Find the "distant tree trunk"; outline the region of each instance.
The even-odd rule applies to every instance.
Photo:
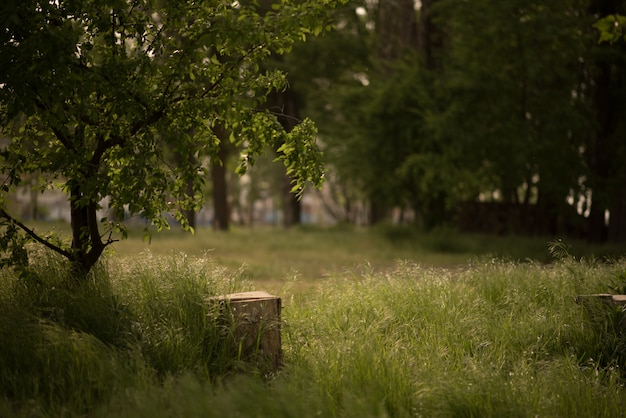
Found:
[[[598,63],[593,92],[593,105],[595,109],[597,125],[597,130],[590,150],[590,157],[589,166],[592,173],[592,199],[590,213],[588,220],[589,224],[589,241],[594,242],[604,242],[607,238],[607,227],[605,223],[605,211],[609,208],[608,195],[608,185],[610,173],[611,155],[611,140],[613,127],[612,114],[609,105],[611,82],[611,69],[609,63]]]
[[[422,0],[420,9],[417,36],[417,48],[425,59],[426,66],[429,70],[433,70],[438,67],[437,56],[437,52],[441,47],[441,38],[438,30],[433,21],[432,10],[432,6],[437,0]]]
[[[289,227],[300,224],[302,220],[301,218],[302,208],[301,202],[294,193],[291,192],[292,182],[289,176],[285,175],[283,179],[282,200],[283,198],[282,204],[284,213],[283,224],[285,227]]]
[[[418,42],[417,15],[413,0],[379,0],[376,17],[377,45],[377,56],[381,64],[382,72],[390,76],[392,72],[392,64],[409,52],[417,52]],[[369,191],[368,201],[369,207],[367,221],[369,225],[374,225],[379,223],[387,217],[389,210],[387,198],[383,196],[384,190],[378,187]]]
[[[187,219],[188,222],[190,227],[195,229],[197,225],[197,214],[196,210],[192,209],[188,209],[183,211],[184,214]],[[194,193],[193,182],[190,180],[187,185],[187,194],[191,196],[193,196]]]
[[[594,109],[597,129],[589,148],[589,158],[588,163],[591,173],[592,202],[589,218],[589,239],[593,242],[603,242],[609,238],[609,227],[612,236],[620,237],[624,228],[620,219],[624,211],[623,206],[624,184],[615,180],[624,179],[625,173],[622,160],[626,150],[621,139],[617,138],[619,125],[624,117],[624,109],[623,101],[626,65],[614,48],[624,48],[619,45],[600,45],[596,54],[592,76],[592,104]],[[624,1],[593,0],[590,6],[589,13],[594,16],[606,16],[611,14],[624,12]],[[611,214],[610,227],[606,226],[605,215],[607,210],[615,210],[615,214]]]
[[[530,211],[525,209],[526,215],[529,220],[526,224],[528,228],[527,231],[533,231],[540,235],[553,235],[557,233],[559,209],[558,204],[555,200],[555,194],[546,193],[540,190],[538,194],[537,202],[535,206],[535,219],[530,215]],[[531,206],[526,205],[526,208],[530,209]]]
[[[418,36],[416,12],[413,0],[379,0],[378,5],[377,27],[378,37],[378,56],[384,61],[390,62],[402,57],[407,50],[417,51],[418,40]]]
[[[228,154],[227,133],[220,127],[215,129],[215,133],[221,141],[217,155],[217,159],[212,159],[211,164],[211,172],[213,187],[214,219],[213,226],[214,230],[225,231],[229,230],[230,211],[228,205],[228,196],[226,176],[226,161]]]
[[[273,97],[272,104],[277,107],[279,114],[278,119],[286,132],[290,132],[296,125],[299,121],[300,117],[299,104],[299,97],[291,85],[289,90],[277,94]],[[283,227],[290,227],[301,223],[301,216],[302,206],[300,200],[295,194],[291,192],[292,178],[285,173],[281,188],[283,216]],[[283,144],[276,144],[277,149]]]
[[[620,193],[615,195],[611,202],[610,215],[610,220],[608,234],[609,240],[622,242],[626,241],[626,190],[624,190]]]
[[[380,223],[386,218],[388,209],[386,205],[382,202],[374,198],[375,199],[370,199],[370,205],[368,215],[368,225],[375,225]]]
[[[197,213],[195,209],[185,209],[183,213],[187,219],[190,227],[195,229],[197,225]],[[187,188],[186,193],[190,196],[194,196],[195,192],[194,187],[194,183],[190,178],[187,182]],[[195,155],[189,155],[187,159],[187,164],[195,164],[196,160]]]

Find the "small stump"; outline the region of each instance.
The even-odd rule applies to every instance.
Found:
[[[282,364],[281,329],[281,299],[263,291],[255,291],[253,292],[235,293],[213,298],[220,305],[219,314],[231,331],[238,359],[255,364],[262,372],[273,372],[278,370]]]
[[[575,297],[576,301],[584,307],[595,322],[604,322],[609,321],[611,326],[622,332],[626,332],[626,295],[603,294],[597,294],[579,295]]]

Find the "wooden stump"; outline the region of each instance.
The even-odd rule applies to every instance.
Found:
[[[214,298],[220,303],[220,315],[225,321],[231,332],[238,359],[255,364],[262,372],[270,372],[277,371],[282,364],[281,329],[281,299],[263,291],[247,292],[230,294]]]
[[[626,332],[626,317],[624,314],[626,311],[626,295],[602,294],[589,294],[585,295],[579,295],[575,297],[576,302],[584,306],[588,313],[596,322],[610,320],[613,322],[612,326],[618,327],[622,332]],[[603,307],[605,309],[598,309]]]

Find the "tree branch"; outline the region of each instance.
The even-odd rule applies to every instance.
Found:
[[[55,245],[41,237],[32,229],[29,228],[21,222],[16,219],[7,213],[4,209],[0,208],[0,217],[4,218],[12,222],[25,232],[32,238],[39,243],[69,259],[72,259],[72,254],[68,251],[56,245]]]
[[[57,138],[65,148],[69,150],[73,150],[74,148],[71,142],[67,136],[62,131],[55,127],[48,124],[53,132]],[[45,112],[49,112],[49,107],[42,101],[38,97],[35,100],[35,105],[41,110]]]
[[[252,46],[247,52],[242,54],[238,59],[229,63],[229,70],[233,70],[233,69],[241,64],[245,58],[249,56],[257,49],[263,48],[266,45],[258,45],[256,46]],[[217,87],[221,83],[225,76],[225,70],[219,76],[216,81],[215,81],[199,96],[202,100]]]

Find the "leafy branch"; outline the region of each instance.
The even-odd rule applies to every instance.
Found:
[[[17,219],[13,217],[2,208],[0,208],[0,218],[2,218],[17,226],[27,234],[31,238],[37,242],[69,259],[73,256],[70,252],[59,246],[54,244],[38,235],[34,230],[28,227]]]

